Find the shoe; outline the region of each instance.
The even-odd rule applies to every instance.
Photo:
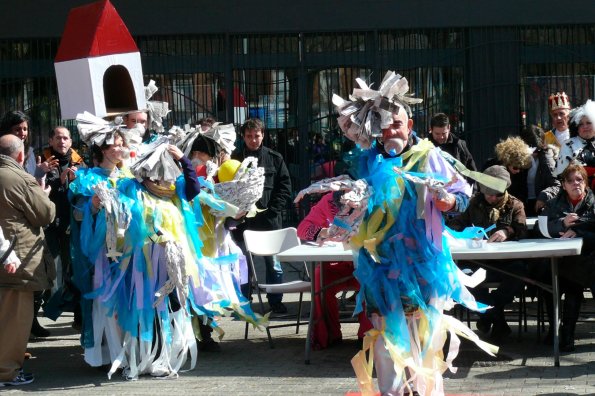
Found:
[[[543,341],[543,344],[549,346],[553,346],[553,342],[554,338],[553,332],[550,328],[547,333]]]
[[[33,379],[33,377],[34,377],[32,373],[28,373],[24,372],[23,368],[19,369],[18,375],[22,376],[27,379]]]
[[[80,333],[82,329],[82,323],[79,322],[75,320],[75,321],[72,322],[71,327],[76,331]]]
[[[559,348],[560,352],[575,352],[574,326],[568,326],[564,324],[560,327]]]
[[[221,348],[219,344],[212,338],[207,338],[203,340],[198,342],[198,349],[199,351],[208,352],[220,352]]]
[[[476,323],[477,330],[484,334],[488,334],[491,330],[492,324],[491,320],[489,319],[484,315],[483,314],[477,322]]]
[[[271,309],[273,313],[280,314],[284,314],[288,312],[288,311],[285,305],[281,302],[279,302],[275,303],[269,304]]]
[[[0,387],[14,386],[25,385],[33,382],[34,378],[33,374],[27,373],[23,373],[21,369],[18,374],[12,381],[8,381],[0,382]]]
[[[31,334],[36,337],[43,338],[50,336],[50,331],[41,326],[37,318],[38,317],[34,317],[33,324],[32,322]]]
[[[504,319],[493,324],[492,331],[490,335],[490,339],[495,342],[498,343],[502,341],[506,338],[512,333],[511,329]]]
[[[150,375],[153,377],[166,377],[170,375],[170,369],[160,364],[158,365],[152,366],[151,369]]]

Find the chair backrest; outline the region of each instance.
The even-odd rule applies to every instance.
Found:
[[[244,241],[247,250],[253,254],[260,256],[271,256],[295,246],[300,245],[300,241],[297,235],[297,231],[294,227],[284,228],[284,229],[269,231],[262,231],[244,230]]]

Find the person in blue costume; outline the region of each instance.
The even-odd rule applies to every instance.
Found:
[[[135,379],[144,374],[175,377],[190,353],[193,368],[196,361],[196,348],[187,308],[188,285],[186,277],[197,273],[193,243],[187,239],[187,218],[193,217],[186,200],[199,194],[199,186],[191,163],[175,145],[169,144],[169,137],[162,136],[148,146],[145,152],[131,168],[136,179],[129,178],[118,183],[115,190],[94,185],[90,216],[97,211],[93,229],[98,249],[90,254],[89,258],[96,263],[92,291],[85,296],[93,299],[93,317],[94,343],[92,348],[86,348],[85,360],[92,365],[111,364],[108,377],[122,367],[125,379]]]
[[[384,395],[399,395],[413,393],[439,395],[444,393],[442,373],[451,366],[459,345],[457,334],[471,339],[487,351],[494,352],[495,348],[481,341],[464,324],[442,313],[456,302],[475,310],[484,311],[487,307],[476,302],[463,283],[463,277],[453,261],[444,234],[443,212],[463,212],[468,204],[471,188],[466,181],[428,140],[421,140],[412,134],[413,122],[409,105],[422,101],[407,96],[408,87],[407,80],[389,70],[376,92],[358,78],[360,88],[354,90],[351,101],[345,101],[336,95],[333,99],[340,115],[338,122],[345,135],[363,148],[359,160],[359,168],[355,170],[359,184],[367,184],[369,197],[359,217],[354,214],[333,221],[336,227],[346,229],[354,253],[355,275],[361,286],[357,299],[358,312],[364,300],[374,326],[365,336],[363,348],[352,360],[362,394],[376,394],[371,375],[373,365],[376,370],[380,392]],[[442,351],[450,331],[450,351],[445,359]]]
[[[115,189],[122,180],[133,177],[129,170],[120,167],[128,152],[128,142],[124,134],[115,127],[101,135],[102,138],[93,140],[85,133],[80,134],[91,147],[95,167],[77,171],[76,177],[69,187],[70,200],[73,206],[73,215],[71,219],[71,251],[73,258],[73,282],[83,295],[80,302],[82,314],[81,344],[85,350],[85,359],[91,366],[101,366],[111,361],[108,351],[104,346],[105,341],[115,345],[119,344],[121,336],[114,319],[104,320],[108,315],[93,293],[97,288],[102,287],[106,279],[110,278],[110,264],[106,257],[105,248],[106,223],[100,200],[94,188],[100,184],[105,184],[107,188]]]
[[[247,214],[262,194],[264,182],[264,168],[243,168],[240,163],[229,158],[235,147],[236,134],[233,124],[214,123],[205,130],[202,125],[188,132],[184,139],[177,144],[192,161],[203,187],[201,193],[192,203],[194,211],[201,220],[198,232],[202,244],[201,251],[203,255],[212,259],[205,262],[205,281],[204,285],[207,290],[217,284],[218,297],[226,301],[224,308],[256,326],[264,324],[266,320],[255,315],[250,306],[250,301],[243,296],[240,289],[242,280],[247,281],[246,259],[241,250],[232,239],[229,230],[234,228],[240,218]],[[221,339],[223,332],[216,324],[204,317],[193,316],[193,324],[196,332],[199,336],[198,351],[215,352],[221,349],[212,337],[211,332],[216,329]],[[251,177],[255,173],[260,173],[260,177]]]

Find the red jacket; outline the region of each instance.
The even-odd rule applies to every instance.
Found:
[[[307,216],[300,222],[297,229],[297,233],[300,239],[307,241],[315,241],[321,229],[329,227],[335,216],[339,211],[339,199],[341,192],[331,192],[324,195],[320,201],[313,207],[311,209]]]

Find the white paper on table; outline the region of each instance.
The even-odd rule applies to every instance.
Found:
[[[548,238],[552,238],[549,233],[548,228],[548,217],[546,216],[538,216],[538,219],[539,229],[542,234],[543,235]]]

